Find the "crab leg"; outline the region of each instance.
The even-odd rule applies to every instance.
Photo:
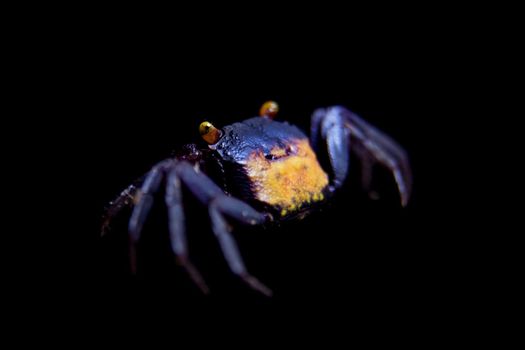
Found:
[[[148,173],[143,184],[140,189],[139,193],[137,194],[139,197],[131,216],[129,223],[129,233],[131,238],[135,243],[139,240],[141,231],[144,223],[153,203],[153,196],[158,189],[163,176],[163,170],[160,165],[157,165]]]
[[[130,239],[129,244],[130,264],[133,273],[136,273],[137,264],[136,263],[136,245],[139,240],[143,225],[152,206],[153,202],[153,195],[158,189],[163,176],[162,166],[160,164],[156,166],[147,174],[143,184],[137,194],[138,200],[133,210],[129,223],[128,230]]]
[[[349,149],[365,162],[366,171],[368,171],[372,161],[381,164],[389,169],[393,175],[397,184],[402,205],[406,206],[410,197],[412,185],[412,176],[407,154],[403,148],[392,139],[350,111],[342,107],[336,106],[328,108],[316,110],[312,116],[311,139],[313,145],[317,146],[319,136],[326,140],[330,162],[334,173],[333,186],[338,189],[343,183],[347,176],[349,159],[347,154]],[[354,143],[358,147],[351,147]],[[364,176],[368,176],[365,172]]]
[[[111,222],[123,209],[132,205],[135,200],[135,197],[138,190],[137,185],[133,184],[128,186],[125,190],[121,192],[117,198],[111,202],[109,204],[105,211],[103,218],[103,222],[101,226],[101,235],[104,236],[108,232],[110,228]]]
[[[177,172],[183,182],[189,189],[203,204],[208,205],[210,218],[212,222],[212,227],[230,270],[252,288],[268,296],[272,294],[271,290],[249,274],[247,270],[236,243],[231,233],[225,217],[228,216],[237,220],[242,223],[252,225],[263,224],[267,219],[266,215],[255,210],[247,204],[237,199],[228,196],[210,179],[202,173],[196,170],[188,162],[181,162],[177,167]]]
[[[169,229],[170,238],[172,249],[177,259],[178,263],[184,267],[190,277],[205,295],[209,293],[209,289],[201,275],[195,266],[191,262],[188,257],[188,250],[185,226],[185,219],[182,198],[181,184],[177,172],[176,167],[173,167],[169,173],[167,179],[165,201],[168,209]]]

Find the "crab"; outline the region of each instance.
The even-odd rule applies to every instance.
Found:
[[[154,201],[154,196],[163,183],[165,187],[165,203],[168,214],[168,229],[173,254],[195,284],[205,293],[209,293],[209,288],[198,270],[189,259],[182,191],[183,186],[207,208],[212,228],[230,270],[250,287],[269,297],[273,292],[248,272],[231,231],[230,221],[248,225],[260,225],[294,219],[301,219],[330,200],[345,183],[348,174],[350,151],[358,157],[362,165],[363,185],[369,187],[372,167],[376,163],[385,167],[392,173],[398,188],[401,205],[406,206],[410,198],[412,181],[411,171],[406,151],[391,138],[346,108],[339,106],[317,109],[311,117],[311,133],[309,139],[299,128],[284,121],[277,121],[278,105],[272,101],[262,104],[258,116],[219,128],[206,121],[200,124],[199,133],[208,146],[200,147],[195,144],[186,145],[178,155],[158,163],[138,181],[127,188],[108,206],[102,226],[102,234],[107,232],[111,221],[122,209],[133,206],[128,228],[131,270],[136,273],[136,246],[140,238],[143,226]],[[328,161],[323,167],[317,156],[321,149]]]

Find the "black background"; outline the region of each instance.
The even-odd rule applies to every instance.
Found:
[[[447,192],[456,168],[447,159],[457,115],[449,106],[457,99],[458,81],[451,80],[451,69],[457,62],[443,46],[438,28],[417,21],[379,31],[371,21],[356,35],[340,21],[333,19],[328,26],[324,24],[285,32],[271,26],[262,26],[258,32],[240,35],[238,29],[194,33],[192,28],[136,30],[116,26],[107,31],[78,33],[65,41],[74,42],[52,65],[58,67],[51,99],[45,102],[55,114],[45,121],[61,135],[53,150],[64,155],[59,162],[58,188],[65,193],[64,201],[56,208],[62,230],[52,268],[38,285],[48,291],[40,300],[69,308],[71,318],[93,314],[103,328],[125,319],[135,328],[145,327],[153,320],[207,320],[208,310],[218,310],[211,320],[239,314],[255,319],[262,315],[273,324],[302,323],[313,326],[331,321],[341,325],[396,325],[422,333],[435,331],[428,324],[442,318],[453,324],[463,317],[470,302],[464,289],[466,267],[458,256],[464,242],[447,224],[456,213]],[[236,227],[235,234],[249,270],[275,292],[270,300],[252,291],[229,273],[208,225],[207,210],[186,194],[187,229],[192,257],[210,286],[211,296],[202,296],[170,254],[163,200],[161,193],[145,228],[139,250],[139,275],[130,276],[127,257],[126,212],[117,220],[109,236],[100,239],[99,228],[104,206],[131,182],[185,143],[196,142],[205,147],[198,134],[198,124],[207,119],[219,127],[257,114],[260,105],[269,98],[278,102],[281,108],[278,118],[295,124],[308,133],[310,114],[318,107],[342,104],[397,140],[408,151],[413,169],[415,190],[407,208],[401,208],[394,181],[384,169],[376,168],[373,186],[382,198],[372,202],[359,187],[359,162],[353,158],[348,184],[324,210],[297,222],[266,230]],[[45,78],[53,78],[53,69]]]

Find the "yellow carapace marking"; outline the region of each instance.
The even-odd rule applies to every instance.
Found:
[[[268,160],[262,152],[255,152],[251,154],[246,164],[247,174],[254,185],[256,199],[273,206],[281,208],[281,215],[284,216],[298,209],[303,205],[315,201],[320,201],[324,199],[322,191],[328,184],[328,176],[320,166],[314,153],[306,139],[292,140],[287,149],[277,148],[272,149],[271,154],[274,159]]]

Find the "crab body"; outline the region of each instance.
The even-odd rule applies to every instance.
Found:
[[[321,167],[306,135],[296,127],[285,122],[280,122],[265,118],[255,117],[222,128],[224,134],[218,142],[210,147],[216,151],[220,160],[227,165],[223,167],[236,173],[226,175],[237,180],[234,192],[239,194],[243,199],[253,202],[255,206],[274,212],[282,218],[301,212],[306,213],[312,203],[317,202],[324,199],[328,190],[329,181],[327,173]]]
[[[139,240],[142,228],[160,185],[165,183],[165,201],[169,217],[168,227],[173,253],[190,277],[203,292],[208,293],[208,288],[199,272],[189,258],[184,216],[184,207],[181,188],[185,187],[207,208],[212,228],[230,270],[252,288],[266,295],[271,295],[271,290],[248,273],[230,229],[229,220],[248,225],[259,225],[294,218],[301,218],[324,203],[344,184],[347,177],[350,151],[354,153],[361,161],[363,188],[368,189],[370,185],[372,165],[379,164],[390,170],[396,181],[403,207],[407,204],[411,189],[411,172],[406,153],[395,141],[345,108],[336,106],[318,110],[313,113],[310,138],[290,123],[274,120],[278,108],[274,102],[266,102],[261,109],[259,117],[250,118],[218,129],[208,122],[203,122],[199,128],[202,138],[207,142],[207,147],[200,147],[195,144],[186,145],[177,156],[160,162],[142,178],[122,192],[108,207],[102,228],[103,234],[107,231],[111,219],[127,206],[134,206],[129,223],[130,251],[131,270],[136,271],[135,247]],[[329,169],[320,165],[315,151],[323,142]]]

